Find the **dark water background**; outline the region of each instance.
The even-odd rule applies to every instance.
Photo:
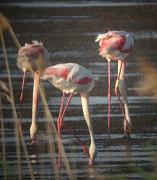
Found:
[[[157,23],[157,3],[144,5],[142,2],[157,2],[155,1],[136,1],[133,5],[127,4],[100,4],[105,1],[94,1],[95,5],[89,6],[88,2],[77,1],[73,2],[69,1],[69,5],[65,2],[60,4],[58,1],[55,3],[6,4],[0,3],[0,11],[7,16],[21,44],[35,40],[42,41],[47,48],[50,54],[50,64],[53,65],[58,63],[71,62],[79,63],[92,71],[96,80],[96,84],[91,94],[90,101],[90,108],[92,116],[95,138],[97,149],[97,155],[93,169],[88,169],[87,164],[88,158],[83,154],[79,145],[74,137],[64,128],[62,137],[68,159],[72,168],[79,179],[105,179],[106,176],[113,178],[117,177],[129,179],[145,179],[146,175],[136,169],[141,168],[146,172],[152,172],[154,169],[154,163],[157,147],[157,104],[150,96],[141,96],[137,95],[137,81],[142,78],[138,68],[140,61],[138,61],[143,59],[157,65]],[[95,37],[100,34],[109,30],[124,30],[132,33],[135,41],[134,50],[128,60],[126,72],[126,81],[128,89],[128,97],[133,129],[130,141],[123,139],[123,133],[122,124],[123,116],[116,97],[114,95],[114,84],[116,77],[117,69],[117,65],[114,61],[111,66],[112,76],[112,85],[111,120],[111,138],[108,140],[107,127],[107,63],[98,54],[98,46],[94,41]],[[25,140],[30,156],[36,153],[36,147],[32,146],[29,135],[29,128],[31,120],[31,104],[33,80],[28,76],[24,94],[24,103],[21,107],[18,100],[20,92],[21,78],[21,73],[16,64],[17,49],[8,33],[4,33],[5,40],[9,59],[9,63],[16,102],[16,107],[18,112],[22,111],[22,126]],[[47,135],[44,125],[45,120],[42,106],[39,99],[39,110],[38,115],[39,125],[39,138],[43,148],[38,150],[39,162],[33,165],[33,169],[39,173],[38,179],[51,179],[54,175],[50,168],[51,164],[50,156],[44,145],[46,141]],[[12,117],[11,108],[7,101],[3,99],[3,109],[5,124],[6,151],[7,163],[10,170],[10,179],[16,178],[15,151],[15,146],[14,121]],[[78,135],[89,144],[90,140],[86,124],[82,112],[80,100],[79,96],[75,96],[72,101],[69,109],[64,120],[66,125],[76,130],[76,134]],[[50,85],[49,82],[45,82],[47,101],[52,113],[55,123],[57,116],[62,93]],[[0,48],[0,79],[7,82],[7,75],[1,45]],[[22,172],[24,179],[29,179],[28,168],[23,158],[22,168]],[[40,163],[43,163],[44,173],[40,170]],[[0,166],[0,176],[3,180],[2,171],[2,166]],[[66,175],[63,169],[62,174],[63,179],[66,179]]]

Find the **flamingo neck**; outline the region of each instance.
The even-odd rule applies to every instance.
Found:
[[[89,158],[90,156],[89,162],[89,166],[91,166],[94,160],[96,147],[95,145],[94,136],[92,124],[91,118],[89,110],[89,99],[88,95],[89,96],[88,94],[84,94],[82,93],[81,95],[82,107],[85,119],[89,130],[91,143],[90,145],[89,152]]]
[[[35,72],[34,77],[34,81],[33,94],[32,109],[32,121],[30,129],[30,134],[32,141],[35,140],[36,140],[37,131],[36,118],[37,111],[38,101],[38,93],[39,81],[40,77],[39,73]]]
[[[118,80],[124,80],[125,76],[124,77],[125,73],[125,70],[126,62],[122,61],[120,61],[120,65],[118,62]]]
[[[38,97],[38,93],[39,81],[40,77],[39,73],[35,72],[34,77],[34,81],[33,94],[32,109],[32,122],[36,122],[36,115],[37,111]]]
[[[110,109],[111,103],[111,68],[110,59],[107,59],[108,63],[108,134],[110,137],[110,122],[111,116],[110,118],[111,114],[110,116],[111,112],[110,114],[111,109],[110,111],[111,107]]]

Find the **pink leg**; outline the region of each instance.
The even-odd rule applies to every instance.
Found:
[[[67,101],[67,103],[64,109],[59,121],[60,122],[60,126],[64,125],[63,124],[63,119],[66,112],[70,103],[73,96],[72,92],[69,96],[69,97]]]
[[[84,154],[88,155],[89,157],[89,152],[87,147],[85,143],[75,134],[74,130],[73,130],[67,126],[66,125],[66,129],[72,134],[73,134],[73,135],[77,140],[78,142],[81,146]],[[60,122],[61,116],[63,112],[63,108],[64,104],[65,95],[64,92],[62,98],[61,102],[59,114],[57,122],[58,128],[58,132],[61,126]]]
[[[110,62],[108,59],[108,134],[110,137],[110,111],[111,97],[111,86],[110,88],[111,84],[111,79],[110,74],[111,76],[110,66]]]
[[[64,102],[65,96],[64,91],[62,97],[61,101],[59,113],[57,121],[58,128],[59,130],[60,124],[60,119],[63,112]]]
[[[76,139],[81,146],[83,151],[83,155],[84,154],[88,156],[89,156],[89,151],[86,144],[75,134],[75,131],[70,128],[66,126],[66,128]]]
[[[20,97],[19,99],[21,104],[23,101],[23,93],[24,89],[25,79],[26,72],[24,71],[23,73],[22,84]]]
[[[58,143],[58,167],[61,167],[61,144],[62,146],[61,139],[61,133],[63,121],[64,116],[67,110],[72,98],[73,94],[71,93],[68,99],[66,106],[65,106],[64,110],[63,110],[64,100],[64,95],[63,93],[61,104],[62,107],[60,107],[60,111],[63,111],[61,112],[59,114],[59,116],[57,121],[58,133],[59,138]]]
[[[65,96],[64,91],[62,97],[61,101],[59,113],[57,121],[57,125],[58,135],[59,136],[58,141],[58,167],[62,166],[61,165],[61,130],[60,126],[61,128],[60,123],[60,118],[62,114],[64,105],[64,102]]]

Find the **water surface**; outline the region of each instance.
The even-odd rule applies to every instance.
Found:
[[[82,112],[81,104],[79,96],[75,96],[72,101],[69,109],[64,119],[65,122],[62,137],[67,157],[73,171],[78,178],[87,179],[100,179],[118,177],[122,177],[128,179],[144,179],[144,175],[136,168],[141,168],[148,173],[153,170],[154,157],[156,153],[157,147],[156,135],[157,131],[157,118],[156,103],[152,97],[146,96],[138,96],[136,82],[143,76],[137,67],[142,63],[138,60],[143,59],[150,61],[156,65],[156,52],[157,34],[156,17],[157,7],[156,3],[151,4],[141,3],[107,3],[94,1],[91,3],[81,2],[73,3],[69,2],[41,3],[19,3],[3,4],[0,9],[9,19],[22,45],[26,42],[33,40],[37,40],[42,41],[49,51],[50,55],[50,64],[53,65],[58,63],[73,62],[78,63],[86,67],[92,71],[96,81],[95,87],[91,93],[90,102],[90,107],[97,149],[97,155],[93,169],[89,169],[87,165],[88,159],[82,152],[81,148],[77,141],[67,128],[75,129],[77,135],[89,145],[90,140],[87,128]],[[128,97],[133,129],[130,141],[123,138],[123,133],[122,126],[123,116],[117,99],[114,94],[114,84],[117,74],[117,65],[114,61],[111,66],[112,76],[111,127],[111,137],[108,139],[107,128],[107,64],[105,60],[98,56],[98,45],[94,42],[96,35],[109,30],[125,30],[131,33],[135,40],[134,50],[128,60],[126,74],[126,81],[128,89]],[[17,111],[22,114],[22,125],[24,138],[32,161],[35,159],[33,166],[34,172],[37,172],[37,178],[44,179],[49,179],[54,177],[54,173],[51,169],[51,159],[47,148],[48,138],[47,131],[44,124],[47,120],[44,116],[44,112],[41,99],[39,101],[38,122],[40,145],[41,149],[31,144],[29,133],[29,128],[31,120],[31,105],[33,81],[31,76],[27,74],[27,80],[24,95],[24,102],[21,106],[18,99],[20,94],[21,77],[21,73],[16,64],[17,50],[9,35],[6,32],[4,35],[6,43],[13,87],[14,88]],[[16,177],[16,157],[15,144],[14,121],[9,103],[3,99],[3,106],[5,139],[7,163],[10,170],[10,177]],[[54,88],[49,82],[44,82],[49,107],[52,112],[54,122],[56,122],[62,93]],[[0,79],[7,82],[7,75],[3,58],[2,48],[0,50]],[[25,160],[23,152],[21,152],[22,160],[22,174],[25,179],[29,179],[29,172]],[[61,174],[62,178],[67,179],[66,172],[63,167]],[[3,175],[1,167],[0,173],[1,179]],[[57,146],[56,140],[54,140],[55,145]]]

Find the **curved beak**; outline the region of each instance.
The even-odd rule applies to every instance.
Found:
[[[23,94],[25,82],[26,70],[24,67],[23,72],[22,84],[20,98],[19,99],[22,104],[23,101]]]

